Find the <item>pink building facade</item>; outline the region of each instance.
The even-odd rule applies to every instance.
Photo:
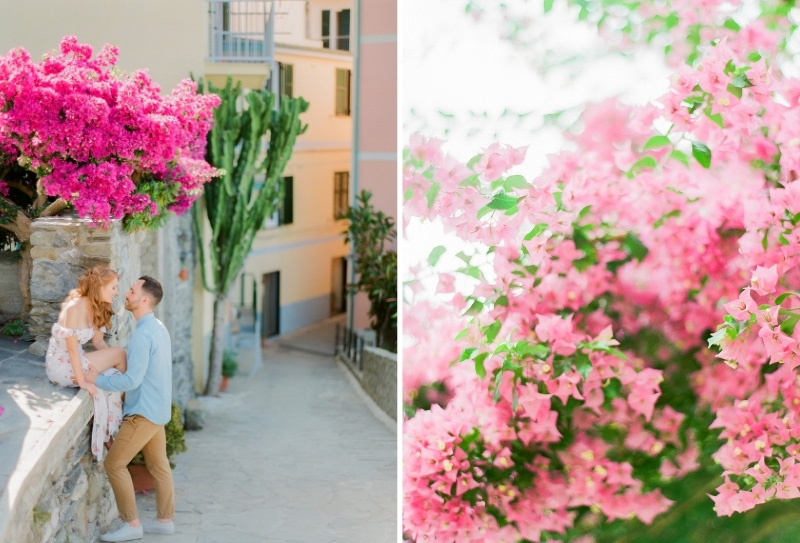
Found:
[[[366,189],[373,193],[372,202],[375,207],[396,219],[398,215],[397,185],[398,179],[397,124],[397,0],[354,0],[356,43],[354,53],[354,130],[352,197]],[[368,309],[369,305],[366,295],[358,294],[355,299],[349,318],[351,328],[360,329],[369,327]]]

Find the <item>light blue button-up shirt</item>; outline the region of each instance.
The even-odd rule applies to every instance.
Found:
[[[101,389],[126,392],[123,408],[123,416],[140,414],[155,424],[166,424],[171,418],[172,388],[172,356],[170,336],[165,326],[151,312],[140,318],[127,346],[127,370],[125,374],[109,375],[101,375],[96,378],[96,385]]]

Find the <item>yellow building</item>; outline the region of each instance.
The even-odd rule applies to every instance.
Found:
[[[283,210],[268,221],[257,237],[241,277],[231,293],[232,303],[256,309],[263,337],[286,333],[349,309],[357,327],[368,327],[365,301],[347,304],[346,283],[353,279],[347,267],[347,249],[342,235],[347,223],[340,218],[362,187],[373,191],[378,208],[396,216],[396,0],[306,0],[173,0],[166,2],[159,0],[75,0],[64,6],[45,0],[4,3],[0,18],[0,53],[22,45],[36,58],[57,47],[63,35],[71,34],[98,50],[107,42],[119,47],[118,67],[128,73],[144,67],[165,92],[190,75],[222,85],[230,75],[249,88],[268,88],[280,94],[304,97],[311,105],[302,118],[310,127],[299,139],[286,172],[287,196]],[[197,274],[192,350],[198,392],[205,378],[212,321],[212,297],[203,291]],[[358,144],[354,154],[353,139],[357,134]]]

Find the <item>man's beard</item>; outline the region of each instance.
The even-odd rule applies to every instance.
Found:
[[[135,309],[127,299],[126,298],[124,305],[125,309],[131,311],[132,311]]]

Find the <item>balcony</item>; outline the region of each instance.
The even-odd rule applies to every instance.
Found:
[[[271,63],[274,57],[274,28],[272,12],[275,3],[268,0],[207,0],[209,8],[209,44],[208,61],[214,63]]]

